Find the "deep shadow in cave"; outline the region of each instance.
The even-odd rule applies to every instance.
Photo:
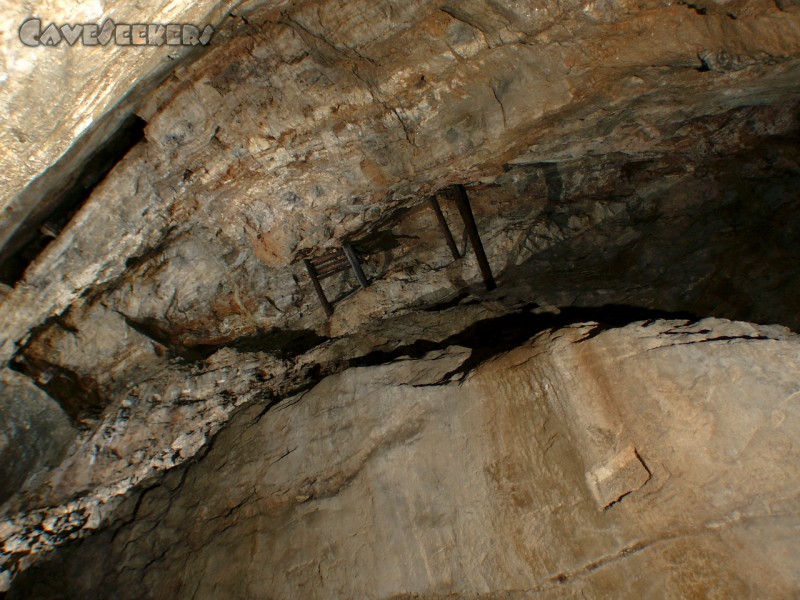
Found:
[[[548,203],[543,209],[543,219],[561,230],[563,238],[505,271],[500,278],[506,288],[522,287],[537,303],[565,307],[577,306],[628,305],[674,313],[679,312],[766,324],[778,324],[800,331],[800,139],[796,136],[764,139],[755,148],[732,156],[718,158],[688,170],[684,162],[671,166],[656,162],[637,165],[638,177],[644,182],[674,179],[678,183],[648,198],[637,198],[635,194],[619,197],[569,198],[563,203]],[[578,230],[569,230],[569,219],[588,214],[608,201],[625,203],[626,208],[619,214]]]
[[[40,202],[39,207],[6,245],[0,254],[0,282],[12,286],[22,278],[26,269],[62,231],[73,217],[88,200],[95,188],[133,147],[144,139],[144,130],[147,123],[135,114],[130,114],[103,145],[96,149],[64,184],[61,190],[45,201]]]

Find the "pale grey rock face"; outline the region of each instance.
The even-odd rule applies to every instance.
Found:
[[[202,460],[141,491],[120,513],[111,529],[26,574],[19,593],[124,598],[358,598],[525,597],[536,592],[546,597],[747,597],[756,589],[762,597],[790,597],[800,583],[797,547],[798,503],[797,397],[800,392],[800,338],[787,330],[709,319],[697,322],[657,321],[598,332],[593,322],[541,333],[516,349],[493,358],[473,372],[458,374],[471,352],[456,346],[379,366],[348,369],[266,412],[256,405],[237,414]],[[602,470],[633,485],[608,504],[592,482]]]
[[[338,373],[345,380],[367,368],[375,398],[395,394],[444,427],[455,385],[446,382],[547,328],[569,338],[585,320],[616,328],[635,320],[692,315],[758,322],[749,336],[795,343],[765,323],[800,328],[799,161],[800,13],[793,3],[759,0],[690,4],[663,2],[464,2],[308,0],[187,5],[144,0],[137,8],[150,20],[212,21],[219,33],[206,52],[21,48],[12,29],[33,7],[4,5],[1,100],[10,117],[0,125],[4,178],[0,192],[0,308],[0,359],[51,412],[43,413],[5,387],[0,398],[15,414],[7,422],[56,423],[54,439],[9,447],[11,471],[0,530],[0,587],[47,551],[116,522],[130,491],[153,485],[170,497],[188,467],[227,434],[229,419],[245,411],[271,416],[270,408]],[[561,420],[577,428],[570,490],[553,483],[569,502],[592,502],[588,530],[662,481],[642,437],[616,437],[615,418],[583,410],[603,390],[563,391]],[[134,111],[143,121],[145,138],[127,150],[72,217],[39,222],[55,188],[69,187]],[[441,203],[464,258],[454,262],[423,199],[454,183],[467,183],[479,229],[500,287],[490,295],[481,292],[480,273],[453,203]],[[326,321],[301,260],[335,246],[352,236],[372,284],[354,295],[352,274],[325,281],[337,312]],[[473,555],[462,571],[432,559],[423,566],[464,585],[450,588],[416,571],[383,573],[397,593],[412,593],[412,578],[430,594],[513,589],[487,573],[474,580],[462,574],[481,562]],[[598,544],[572,563],[543,558],[535,581],[581,573],[580,565],[622,549]],[[21,227],[42,234],[8,269],[4,239]],[[676,399],[702,376],[661,366],[652,381],[674,381]],[[406,354],[416,359],[450,347],[472,350],[461,368],[448,363],[461,352],[369,370]],[[594,366],[561,366],[564,390],[595,380]],[[81,6],[89,19],[98,11],[129,19],[133,8],[106,2]],[[60,21],[84,15],[65,2],[50,2],[42,19]],[[422,504],[445,462],[410,492]],[[512,557],[508,580],[533,585],[522,577],[525,553]],[[543,338],[537,347],[554,362],[567,350]],[[416,422],[396,440],[404,449],[425,426]],[[475,402],[477,374],[458,388]],[[693,338],[647,327],[652,339]],[[734,338],[751,326],[714,323]],[[548,511],[552,500],[536,495],[532,505]],[[613,329],[577,347],[614,339]],[[153,571],[153,591],[169,577]],[[461,485],[454,473],[441,475],[447,485]],[[677,418],[659,405],[655,419]],[[365,419],[395,418],[364,409]],[[788,392],[777,378],[771,397]],[[753,362],[773,369],[766,354]],[[484,438],[487,456],[500,451]],[[288,590],[306,575],[282,582]],[[399,477],[415,477],[392,463]]]

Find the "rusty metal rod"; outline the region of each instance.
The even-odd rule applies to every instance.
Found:
[[[351,244],[347,241],[342,241],[342,247],[362,288],[368,288],[369,283],[363,271],[358,258]]]
[[[345,261],[343,264],[337,265],[333,267],[326,267],[317,269],[317,274],[319,279],[321,280],[346,270],[350,267],[349,263]]]
[[[465,188],[461,185],[456,185],[453,189],[453,196],[462,219],[477,259],[484,282],[487,290],[491,291],[496,288],[496,283],[493,277],[489,263],[485,253]]]
[[[304,262],[307,270],[326,315],[330,318],[334,312],[333,307],[327,299],[318,277],[316,269],[309,259],[305,259]]]
[[[328,277],[337,273],[348,269],[350,265],[346,261],[344,264],[336,265],[332,267],[328,266],[317,270],[318,277],[321,279]]]
[[[434,212],[440,229],[445,238],[445,239],[453,257],[456,260],[460,258],[460,254],[455,241],[444,216],[436,196],[430,196],[428,200],[429,204]]]
[[[337,251],[323,256],[315,259],[311,259],[312,263],[317,267],[323,266],[328,263],[346,260],[342,250]]]

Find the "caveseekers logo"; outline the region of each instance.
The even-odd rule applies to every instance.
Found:
[[[115,24],[110,18],[101,25],[95,24],[66,24],[59,27],[52,23],[43,29],[41,19],[32,18],[25,21],[19,29],[19,37],[22,43],[30,47],[43,46],[56,47],[63,41],[71,47],[78,43],[87,46],[104,46],[110,43],[121,46],[186,46],[209,45],[215,29],[207,24],[202,30],[195,25],[185,24]]]

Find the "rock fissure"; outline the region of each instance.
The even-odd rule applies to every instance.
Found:
[[[567,574],[561,573],[549,578],[549,581],[561,584],[566,584],[585,577],[592,572],[609,566],[616,562],[630,558],[639,553],[650,550],[655,546],[671,543],[681,539],[696,536],[701,536],[716,532],[722,528],[740,527],[745,526],[749,523],[765,519],[798,518],[798,513],[750,515],[743,517],[739,511],[735,511],[717,522],[711,521],[698,527],[670,533],[656,538],[641,540],[629,545],[612,555],[599,558],[590,562],[578,569]]]

